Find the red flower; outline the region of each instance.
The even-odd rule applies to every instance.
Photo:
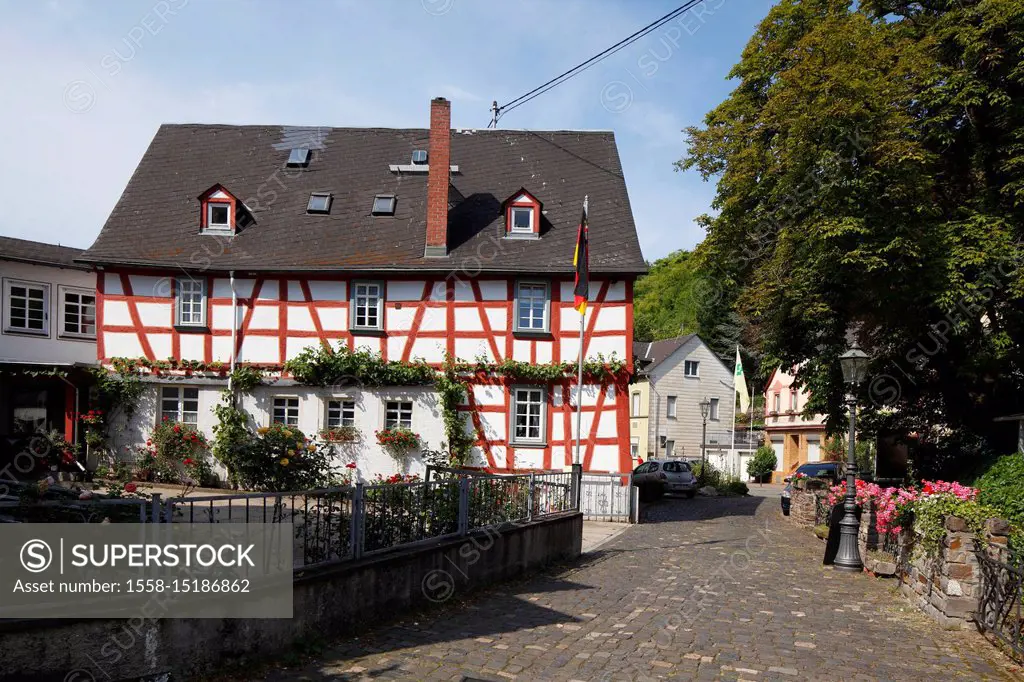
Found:
[[[181,426],[177,424],[173,426],[173,431],[176,433],[180,433],[181,431]]]
[[[146,443],[147,446],[151,446],[152,444],[152,440],[147,440]]]
[[[185,465],[189,465],[193,464],[193,460],[190,458],[186,458],[182,461]]]
[[[346,463],[346,468],[354,469],[357,467],[356,463],[352,462],[351,462],[347,464]]]
[[[136,483],[130,482],[125,484],[124,489],[125,492],[132,493],[136,492],[137,488]]]

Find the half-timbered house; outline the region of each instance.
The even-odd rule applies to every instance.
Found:
[[[152,387],[128,427],[128,438],[138,440],[163,416],[194,423],[210,433],[225,374],[214,369],[248,364],[263,367],[275,378],[252,392],[243,403],[257,425],[281,421],[313,433],[328,425],[351,425],[368,435],[360,452],[362,471],[386,473],[394,464],[381,454],[371,434],[384,427],[409,426],[433,449],[444,439],[437,398],[431,387],[329,388],[299,385],[281,369],[308,346],[370,350],[385,360],[424,360],[440,368],[447,356],[491,366],[510,360],[538,365],[576,361],[579,350],[579,314],[573,309],[573,254],[584,196],[589,195],[591,289],[585,324],[585,356],[632,361],[633,280],[644,268],[613,133],[608,132],[451,129],[449,102],[439,98],[430,102],[430,129],[305,128],[274,126],[165,125],[160,128],[93,246],[79,259],[97,268],[97,347],[100,361],[109,365],[114,358],[173,359],[178,367],[146,377]],[[558,469],[571,464],[575,379],[533,382],[493,373],[473,374],[463,413],[475,438],[474,463],[499,469]],[[582,394],[585,469],[608,471],[630,469],[626,375],[587,383]]]

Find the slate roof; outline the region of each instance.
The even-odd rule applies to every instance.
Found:
[[[612,132],[472,130],[451,130],[451,164],[460,168],[451,178],[448,259],[424,259],[427,174],[399,174],[389,171],[389,164],[409,164],[413,149],[428,149],[427,129],[321,128],[168,124],[161,126],[94,244],[82,255],[81,262],[249,271],[413,270],[572,273],[572,258],[584,195],[589,195],[591,272],[633,274],[645,271],[615,140]],[[199,234],[199,194],[218,182],[247,205],[256,221],[232,238]],[[543,202],[542,235],[538,240],[505,239],[501,203],[522,187]],[[290,148],[306,142],[313,149],[312,162],[303,170],[284,168]],[[374,194],[391,192],[398,197],[395,216],[370,216]],[[311,192],[333,192],[330,215],[307,215],[306,206]]]
[[[634,359],[645,365],[642,370],[649,371],[668,358],[680,347],[696,336],[695,334],[690,334],[652,342],[634,342],[633,347]]]
[[[82,269],[89,269],[81,264],[75,264],[74,260],[84,252],[80,249],[8,237],[0,237],[0,260],[4,260],[46,265],[65,268]]]

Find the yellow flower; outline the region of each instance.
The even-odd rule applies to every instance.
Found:
[[[289,465],[289,459],[287,457],[280,459],[279,463],[281,466],[286,467]]]
[[[257,433],[261,435],[265,435],[269,430],[269,427],[260,427],[257,429]]]
[[[306,448],[309,452],[315,452],[316,447],[315,446],[315,445],[311,443],[312,444],[307,445]]]
[[[289,456],[294,456],[295,454],[295,450],[291,449],[290,449],[286,451]]]
[[[283,429],[282,433],[284,437],[289,438],[293,435],[291,431],[287,429]]]

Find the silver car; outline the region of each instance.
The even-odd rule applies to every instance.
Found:
[[[667,493],[682,493],[688,498],[692,498],[696,495],[697,487],[697,481],[688,463],[682,460],[652,459],[638,466],[633,473],[633,482],[639,489],[641,499],[645,501],[656,499]]]

